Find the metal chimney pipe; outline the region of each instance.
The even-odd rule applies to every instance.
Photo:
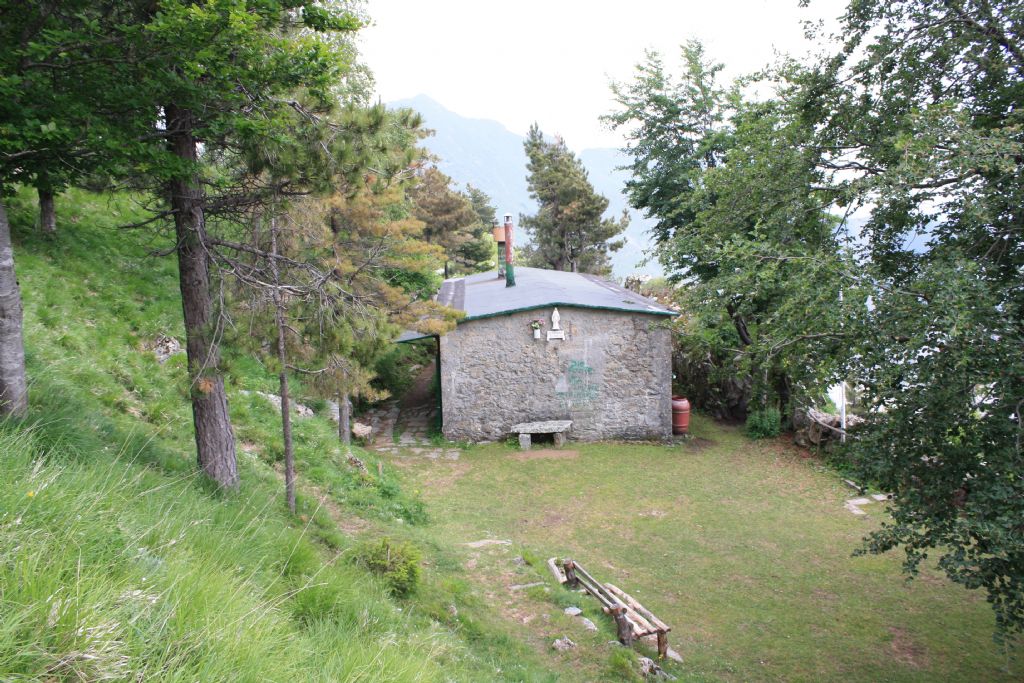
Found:
[[[509,213],[504,216],[505,245],[506,281],[506,287],[511,287],[515,286],[513,240],[513,230],[512,217]]]

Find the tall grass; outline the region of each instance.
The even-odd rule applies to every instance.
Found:
[[[546,677],[514,641],[497,648],[478,646],[448,614],[456,605],[467,622],[486,609],[452,588],[432,557],[445,552],[429,547],[427,583],[413,600],[393,600],[380,580],[347,561],[353,542],[311,496],[300,496],[300,517],[287,513],[277,472],[278,415],[262,398],[238,394],[238,388],[268,390],[274,381],[253,358],[227,355],[232,418],[240,444],[241,494],[222,494],[196,477],[184,355],[159,364],[146,345],[160,334],[182,338],[175,264],[147,253],[168,244],[160,233],[120,232],[117,227],[141,216],[131,199],[73,192],[58,199],[59,236],[51,241],[33,231],[33,204],[24,193],[9,203],[23,294],[32,411],[26,422],[0,422],[0,658],[1,681],[344,681],[538,680]],[[318,416],[295,423],[300,486],[315,482],[343,514],[368,516],[379,532],[400,535],[427,521],[422,504],[403,490],[396,473],[362,452],[370,472],[355,471],[340,456],[332,423]],[[500,626],[492,624],[485,639],[503,643]]]
[[[288,525],[262,487],[232,498],[208,496],[187,476],[174,478],[135,461],[129,451],[88,459],[63,457],[60,447],[43,447],[31,430],[0,433],[0,475],[7,484],[0,491],[0,673],[2,680],[46,678],[73,680],[441,680],[443,659],[462,656],[456,639],[421,618],[404,614],[372,577],[325,555],[301,529]]]

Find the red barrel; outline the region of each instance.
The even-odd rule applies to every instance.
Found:
[[[678,396],[672,396],[673,430],[673,434],[686,434],[688,430],[690,418],[690,403],[686,398]]]

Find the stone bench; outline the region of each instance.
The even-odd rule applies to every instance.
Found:
[[[572,426],[572,420],[551,420],[516,424],[511,427],[510,432],[518,435],[521,449],[526,450],[531,448],[533,434],[553,434],[555,447],[560,447],[564,445],[566,438],[566,434]]]

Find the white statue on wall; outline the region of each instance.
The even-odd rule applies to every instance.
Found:
[[[556,339],[565,340],[565,332],[560,327],[560,315],[557,308],[554,309],[551,315],[552,329],[547,332],[547,340],[550,341]]]

